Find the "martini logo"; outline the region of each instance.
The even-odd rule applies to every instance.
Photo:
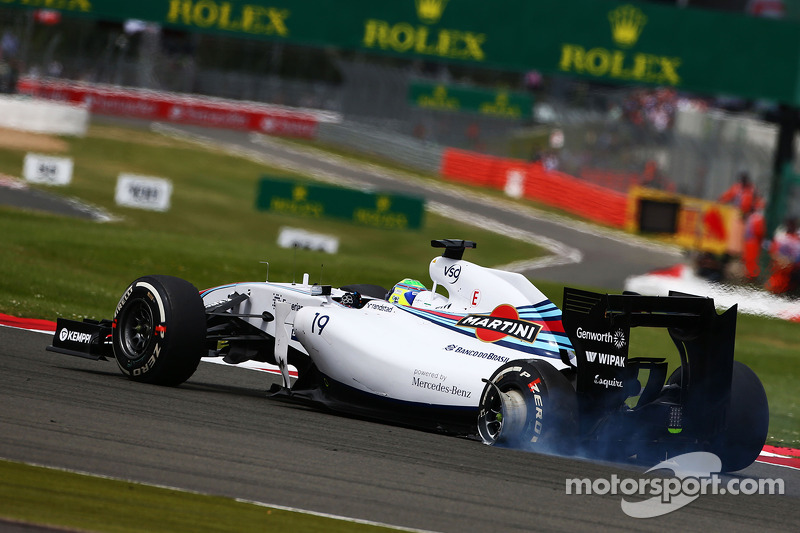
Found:
[[[647,21],[647,17],[643,14],[641,10],[631,5],[622,5],[609,13],[608,17],[611,24],[612,34],[612,38],[617,45],[624,47],[630,47],[636,43]]]
[[[542,326],[532,322],[520,319],[516,308],[506,303],[497,307],[488,315],[468,315],[461,319],[456,325],[466,327],[475,328],[477,338],[486,342],[496,342],[508,336],[531,343],[534,342]]]

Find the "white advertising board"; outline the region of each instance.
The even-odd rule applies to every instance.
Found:
[[[27,153],[24,159],[23,168],[23,176],[27,182],[51,185],[68,185],[71,181],[73,170],[73,162],[71,158],[56,157],[43,155],[34,153]]]
[[[171,205],[172,182],[168,179],[122,173],[118,177],[115,196],[115,200],[118,205],[123,206],[160,211],[168,211]]]
[[[330,254],[338,253],[339,239],[333,236],[313,233],[300,229],[288,227],[283,227],[280,231],[278,239],[278,245],[284,248],[288,248],[297,247],[301,249],[315,250],[324,251]]]

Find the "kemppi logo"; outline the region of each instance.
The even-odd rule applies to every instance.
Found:
[[[90,343],[92,335],[88,333],[84,333],[75,331],[71,331],[66,328],[62,328],[59,333],[59,339],[63,342],[67,341],[81,343]]]

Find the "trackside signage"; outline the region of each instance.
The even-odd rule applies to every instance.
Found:
[[[115,195],[115,200],[118,205],[157,211],[168,211],[171,205],[172,184],[169,179],[121,173],[118,177]]]
[[[340,0],[335,2],[316,0],[142,0],[133,3],[114,0],[0,0],[0,6],[32,9],[49,8],[70,15],[108,20],[143,19],[183,31],[209,32],[317,46],[328,46],[407,58],[465,63],[521,71],[535,69],[545,72],[589,77],[606,82],[655,84],[706,93],[720,92],[746,97],[770,99],[800,105],[800,33],[792,21],[762,19],[741,14],[648,3],[601,0],[506,0],[497,3],[484,0]]]
[[[278,238],[278,245],[284,248],[290,248],[297,247],[302,249],[323,251],[330,254],[337,254],[339,245],[339,240],[336,236],[315,233],[306,231],[298,228],[281,227]]]
[[[73,170],[73,162],[71,158],[47,156],[33,153],[27,153],[24,159],[23,168],[23,174],[25,179],[29,182],[50,185],[68,185],[71,181]]]
[[[416,82],[412,82],[409,86],[407,99],[410,104],[417,107],[441,111],[460,112],[469,112],[503,118],[513,119],[528,118],[532,115],[533,98],[528,94],[503,90],[497,91],[482,90],[474,87]]]
[[[200,97],[177,93],[172,93],[59,80],[41,80],[33,78],[22,78],[18,84],[18,92],[31,96],[87,106],[92,113],[130,117],[212,127],[259,132],[271,135],[313,139],[316,135],[318,123],[323,115],[295,109],[252,102],[241,102],[216,98]],[[324,120],[336,120],[331,116],[325,116]]]
[[[345,220],[361,225],[384,229],[417,229],[421,227],[424,213],[424,200],[416,197],[393,194],[366,192],[318,184],[307,183],[268,177],[263,177],[259,183],[256,204],[257,209],[278,213],[316,218],[333,218]]]

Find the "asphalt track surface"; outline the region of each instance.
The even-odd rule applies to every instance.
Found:
[[[800,480],[794,470],[755,463],[741,474],[751,478],[782,478],[785,482],[785,496],[702,496],[684,508],[659,518],[634,519],[621,512],[621,495],[566,495],[565,484],[571,478],[639,477],[646,468],[604,464],[487,447],[478,442],[335,415],[268,399],[265,393],[275,378],[267,374],[201,362],[198,372],[182,387],[168,388],[138,384],[123,378],[113,362],[97,362],[45,352],[50,336],[0,326],[0,457],[16,460],[417,529],[446,532],[466,531],[665,530],[791,531],[800,523]],[[511,210],[467,196],[450,196],[415,183],[405,184],[362,168],[344,168],[336,160],[322,160],[302,151],[288,151],[273,143],[253,143],[248,135],[231,132],[192,131],[215,143],[236,146],[333,178],[343,177],[386,190],[424,193],[429,200],[547,237],[581,252],[581,261],[537,269],[531,277],[619,288],[626,277],[676,263],[672,253],[529,212]]]
[[[120,374],[114,362],[97,362],[44,351],[50,335],[0,326],[0,457],[149,483],[419,529],[445,532],[605,530],[677,531],[794,531],[800,518],[800,484],[797,471],[756,463],[743,472],[749,478],[784,478],[786,495],[742,496],[704,495],[681,509],[661,517],[635,520],[621,512],[621,495],[566,495],[567,478],[639,477],[645,469],[487,447],[478,442],[330,414],[266,398],[265,391],[274,378],[269,374],[203,362],[191,380],[176,389],[135,383]]]

